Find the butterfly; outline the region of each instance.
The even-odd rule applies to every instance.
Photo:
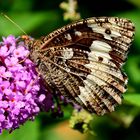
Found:
[[[133,24],[130,20],[122,18],[114,17],[93,17],[81,20],[71,24],[65,26],[51,33],[47,36],[42,37],[36,40],[25,40],[26,44],[30,51],[30,56],[31,60],[35,62],[38,70],[45,83],[50,90],[56,89],[60,93],[73,102],[78,104],[88,111],[92,113],[96,113],[98,115],[104,115],[105,113],[114,111],[115,106],[122,103],[122,95],[126,90],[127,80],[127,76],[122,70],[122,66],[127,58],[127,54],[133,39],[135,28]]]

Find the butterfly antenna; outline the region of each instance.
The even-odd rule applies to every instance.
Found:
[[[26,35],[28,34],[17,24],[10,18],[5,14],[3,13],[0,14],[3,16],[16,26],[16,27]]]

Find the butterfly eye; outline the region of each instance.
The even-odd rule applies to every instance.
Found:
[[[111,30],[108,28],[106,28],[105,33],[109,35],[111,34]]]

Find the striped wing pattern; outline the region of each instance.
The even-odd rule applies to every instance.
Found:
[[[55,89],[65,96],[70,100],[79,104],[84,108],[90,112],[102,115],[108,112],[112,112],[117,104],[121,104],[122,100],[122,95],[126,90],[127,80],[127,76],[123,73],[121,69],[127,57],[128,51],[133,39],[134,33],[134,26],[131,21],[126,19],[114,17],[103,17],[95,18],[93,17],[76,22],[63,27],[53,32],[47,36],[33,42],[29,47],[31,51],[30,56],[32,60],[36,62],[38,66],[38,70],[44,80],[50,89]]]

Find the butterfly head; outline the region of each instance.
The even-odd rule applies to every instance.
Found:
[[[30,50],[32,50],[32,46],[34,39],[31,37],[27,35],[23,35],[19,38],[23,41],[24,41],[25,44],[27,49]]]
[[[37,66],[39,62],[38,53],[38,49],[39,49],[38,45],[35,44],[38,43],[38,40],[36,40],[33,38],[27,35],[22,35],[20,38],[24,43],[26,47],[30,52],[29,56],[32,61],[33,61]]]

